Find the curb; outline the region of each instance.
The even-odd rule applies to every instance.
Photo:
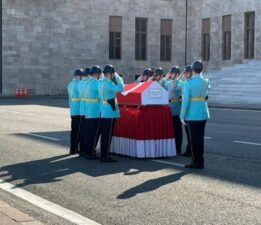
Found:
[[[211,102],[207,105],[209,105],[209,108],[227,109],[244,110],[250,110],[261,111],[261,105],[254,104],[249,105],[245,105],[231,104],[225,104],[211,103]]]

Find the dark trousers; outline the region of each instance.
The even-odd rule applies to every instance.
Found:
[[[179,116],[173,116],[173,124],[175,136],[176,150],[178,154],[181,154],[182,143],[183,139],[183,131],[182,124],[180,120]]]
[[[117,119],[109,118],[102,118],[101,121],[101,158],[103,159],[107,159],[109,155],[112,138],[114,128],[116,120]]]
[[[86,119],[87,121],[87,130],[88,136],[86,140],[87,140],[86,145],[86,154],[89,156],[94,156],[96,147],[100,136],[100,125],[101,119],[99,118],[95,118],[91,119]]]
[[[70,139],[71,137],[70,151],[71,153],[75,153],[78,152],[78,148],[80,141],[80,127],[81,117],[79,116],[72,116],[71,119],[71,132]]]
[[[86,122],[85,116],[81,116],[80,127],[80,154],[85,154],[86,148],[86,139],[87,135]]]
[[[186,151],[184,152],[189,153],[191,154],[191,142],[189,132],[188,126],[184,126],[185,128],[186,135],[187,139],[187,142]]]
[[[190,135],[191,142],[192,158],[194,164],[204,165],[204,140],[205,132],[206,120],[202,121],[187,121],[188,130]]]

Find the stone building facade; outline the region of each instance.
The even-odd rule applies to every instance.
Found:
[[[244,63],[244,13],[248,11],[255,11],[255,54],[254,59],[261,59],[261,0],[255,0],[152,0],[43,0],[2,0],[2,88],[2,95],[14,95],[16,88],[28,88],[32,94],[41,95],[56,95],[65,94],[67,84],[71,78],[75,68],[96,64],[102,66],[107,63],[114,64],[119,73],[123,74],[125,81],[129,82],[133,80],[135,74],[140,74],[145,67],[161,66],[167,71],[173,64],[182,67],[196,59],[201,58],[202,32],[202,19],[210,17],[210,60],[206,62],[207,68],[219,68],[228,64]],[[121,59],[109,60],[109,16],[120,16],[122,20],[121,41]],[[135,24],[136,18],[147,18],[147,40],[146,60],[135,60]],[[232,20],[231,60],[223,61],[221,56],[222,42],[222,16],[231,14]],[[172,21],[171,40],[171,61],[161,61],[161,19],[167,19]]]

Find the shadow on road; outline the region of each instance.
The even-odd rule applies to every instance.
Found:
[[[124,192],[117,197],[119,199],[126,199],[134,197],[138,194],[143,193],[150,192],[155,190],[165,185],[179,181],[180,179],[182,179],[180,178],[190,173],[188,171],[184,171],[177,173],[162,177],[149,180]]]
[[[80,173],[93,177],[97,177],[121,173],[127,176],[135,175],[129,171],[135,170],[135,174],[143,172],[152,172],[164,169],[167,166],[160,164],[150,162],[152,161],[146,160],[130,159],[126,157],[113,156],[120,162],[112,164],[103,164],[98,161],[89,161],[81,157],[75,156],[70,156],[66,154],[49,158],[26,162],[5,166],[0,168],[0,179],[4,180],[7,182],[15,182],[17,187],[22,187],[34,184],[44,184],[62,181],[64,176]],[[125,198],[133,196],[137,193],[148,192],[156,189],[163,185],[179,180],[181,176],[188,174],[188,171],[183,172],[169,176],[151,180],[123,194],[120,198]]]
[[[66,155],[67,154],[49,158],[26,162],[5,166],[0,169],[0,177],[4,177],[7,182],[17,182],[19,187],[35,184],[58,182],[68,175],[79,173],[85,174],[92,177],[104,176],[113,174],[122,173],[126,176],[134,176],[142,172],[152,172],[164,169],[173,169],[174,166],[153,162],[149,160],[143,160],[133,159],[125,157],[115,156],[120,162],[113,164],[102,164],[98,161],[88,161],[82,158]],[[192,173],[198,176],[208,177],[239,184],[246,185],[257,188],[261,188],[261,175],[260,164],[254,162],[226,157],[214,156],[210,154],[206,154],[206,167],[204,171],[187,170],[180,168],[181,172],[179,173],[146,181],[142,184],[125,191],[117,197],[120,199],[125,199],[133,197],[137,194],[151,191],[168,184],[177,181],[183,176],[189,173]],[[29,136],[22,134],[14,134],[23,138],[59,145],[66,146],[66,152],[69,148],[69,131],[62,131],[58,132],[40,132],[34,134],[53,137],[62,139],[62,141],[56,141],[41,139],[37,137]],[[184,157],[176,157],[174,158],[165,160],[179,163],[184,162]]]

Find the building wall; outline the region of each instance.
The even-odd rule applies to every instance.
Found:
[[[135,74],[140,74],[145,67],[156,66],[163,66],[166,72],[172,65],[179,65],[183,67],[185,63],[185,27],[186,23],[185,10],[185,0],[85,0],[3,0],[2,18],[3,44],[2,50],[3,76],[3,95],[13,95],[16,88],[29,88],[33,94],[48,95],[62,94],[66,93],[66,88],[75,68],[96,64],[101,65],[108,63],[114,64],[119,73],[123,74],[125,81],[129,82],[133,80]],[[188,0],[188,25],[187,48],[187,63],[191,63],[193,60],[201,58],[201,40],[202,18],[211,18],[211,52],[210,61],[205,63],[208,69],[245,62],[243,55],[244,43],[244,11],[256,11],[255,59],[261,59],[261,0]],[[109,16],[122,16],[122,60],[109,60]],[[146,61],[135,61],[135,17],[148,17],[148,57]],[[172,52],[172,62],[160,62],[160,19],[173,19]],[[224,62],[221,57],[222,15],[232,14],[232,59]]]
[[[175,64],[184,65],[185,33],[185,2],[177,0],[172,1],[156,0],[109,0],[105,1],[101,0],[31,0],[3,0],[3,94],[7,95],[14,94],[16,88],[29,88],[35,94],[63,94],[75,68],[94,64],[103,65],[107,63],[113,63],[117,70],[124,75],[125,81],[132,81],[135,74],[140,74],[145,67],[162,65],[166,69]],[[123,16],[122,45],[122,59],[110,61],[108,45],[109,39],[109,15]],[[135,17],[148,17],[148,61],[135,61]],[[166,63],[160,63],[160,19],[173,19],[173,53],[172,62]]]
[[[188,11],[187,32],[187,64],[191,64],[195,59],[201,59],[201,36],[202,22],[201,24],[202,17],[202,13],[201,0],[188,0]]]
[[[250,11],[255,11],[255,59],[261,59],[261,49],[260,51],[261,43],[261,0],[218,0],[220,1],[212,0],[202,0],[202,10],[201,14],[202,18],[211,18],[211,41],[210,46],[211,50],[210,61],[205,64],[211,69],[217,69],[223,66],[225,66],[247,62],[244,58],[244,13]],[[231,34],[232,32],[231,60],[222,60],[222,16],[231,14],[232,18],[232,27]]]

